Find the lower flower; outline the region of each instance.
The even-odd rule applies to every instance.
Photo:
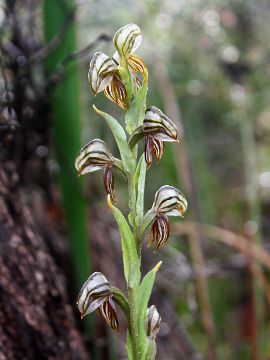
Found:
[[[106,321],[109,326],[113,329],[119,331],[119,324],[114,304],[112,299],[113,295],[112,290],[106,278],[102,273],[98,272],[94,272],[87,280],[84,284],[78,296],[77,303],[82,318],[87,315],[98,309],[100,313]]]

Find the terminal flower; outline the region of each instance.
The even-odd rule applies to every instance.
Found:
[[[118,30],[114,36],[114,44],[117,50],[112,59],[102,52],[96,52],[91,59],[88,74],[88,81],[95,95],[103,90],[105,96],[120,106],[122,109],[127,110],[128,106],[127,101],[127,91],[125,85],[125,81],[121,68],[126,68],[130,73],[134,82],[136,89],[141,86],[141,81],[137,74],[138,72],[142,74],[144,79],[147,75],[147,71],[146,66],[141,58],[134,53],[140,45],[142,38],[140,28],[135,24],[128,24]]]

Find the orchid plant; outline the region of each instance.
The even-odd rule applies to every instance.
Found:
[[[161,187],[156,193],[151,209],[144,213],[144,194],[146,171],[151,167],[153,155],[160,161],[164,150],[164,142],[170,142],[179,141],[177,127],[161,110],[153,106],[146,109],[146,98],[148,87],[148,72],[144,61],[135,53],[142,40],[140,28],[134,24],[128,24],[117,31],[113,39],[116,50],[115,54],[111,58],[101,52],[95,53],[91,60],[88,76],[89,83],[95,95],[101,92],[125,111],[125,130],[118,121],[108,114],[98,109],[94,105],[94,110],[106,121],[111,130],[119,149],[120,159],[114,157],[105,142],[99,139],[92,140],[81,149],[76,158],[75,165],[79,175],[90,173],[99,170],[103,170],[104,185],[107,196],[107,203],[115,219],[120,231],[121,239],[124,274],[127,286],[126,295],[119,289],[110,285],[105,276],[99,272],[94,272],[86,281],[79,294],[77,304],[82,317],[97,309],[112,329],[119,331],[119,323],[116,310],[115,303],[120,307],[126,316],[128,325],[126,347],[128,358],[134,360],[151,360],[156,358],[156,344],[155,339],[161,325],[161,318],[155,306],[148,307],[156,273],[162,263],[160,262],[141,279],[141,258],[142,244],[148,232],[150,232],[148,246],[156,243],[157,250],[167,242],[170,232],[170,227],[168,216],[183,216],[187,208],[187,201],[184,195],[175,187],[167,185]],[[128,204],[130,211],[127,219],[116,206],[116,199],[114,185],[114,177],[116,173],[123,177],[127,183],[128,191]],[[143,138],[145,142],[144,152],[138,160],[138,143]]]

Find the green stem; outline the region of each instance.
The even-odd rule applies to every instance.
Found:
[[[129,329],[131,337],[132,344],[133,350],[133,360],[142,360],[139,349],[141,348],[139,342],[138,314],[137,303],[138,303],[137,299],[138,295],[138,285],[134,286],[128,286],[129,315]],[[133,173],[129,173],[128,178],[128,185],[130,204],[129,202],[130,210],[130,215],[132,219],[133,230],[134,234],[134,238],[136,242],[137,256],[140,257],[140,249],[138,239],[138,230],[136,224],[136,200],[135,177],[135,170]],[[138,264],[139,269],[138,270],[140,273],[140,260]]]
[[[137,292],[138,288],[131,288],[131,286],[128,290],[128,297],[130,310],[129,323],[129,331],[130,331],[133,350],[133,356],[134,360],[140,360],[139,351],[139,334],[137,320]]]

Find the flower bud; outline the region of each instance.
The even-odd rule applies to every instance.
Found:
[[[80,151],[77,156],[75,160],[75,167],[79,174],[81,175],[99,170],[103,168],[107,165],[111,166],[113,164],[114,158],[110,152],[105,142],[99,139],[94,139],[84,146]]]
[[[98,308],[101,314],[108,324],[109,326],[118,331],[119,325],[114,305],[112,299],[112,290],[106,278],[102,273],[98,272],[94,272],[87,280],[84,284],[78,296],[77,303],[82,318],[86,315],[91,313]]]
[[[149,135],[158,140],[163,141],[167,141],[171,142],[174,141],[178,141],[178,131],[176,125],[164,114],[163,114],[161,110],[153,106],[147,109],[145,115],[143,125],[143,132],[145,135]]]
[[[178,216],[183,217],[184,213],[186,212],[188,203],[184,195],[176,188],[168,185],[164,185],[156,192],[154,201],[152,209],[158,214],[162,213],[171,216]]]
[[[127,58],[129,54],[134,53],[139,46],[142,40],[142,37],[140,28],[135,24],[129,24],[119,29],[115,34],[113,39],[116,49],[121,57]]]
[[[95,95],[105,89],[109,85],[112,80],[115,71],[117,67],[116,63],[105,54],[101,52],[96,52],[93,56],[90,62],[89,70],[88,75],[88,80],[91,87]]]
[[[147,336],[151,339],[155,339],[156,336],[160,329],[161,319],[161,318],[155,306],[156,305],[153,305],[147,309],[147,327],[146,325]]]

